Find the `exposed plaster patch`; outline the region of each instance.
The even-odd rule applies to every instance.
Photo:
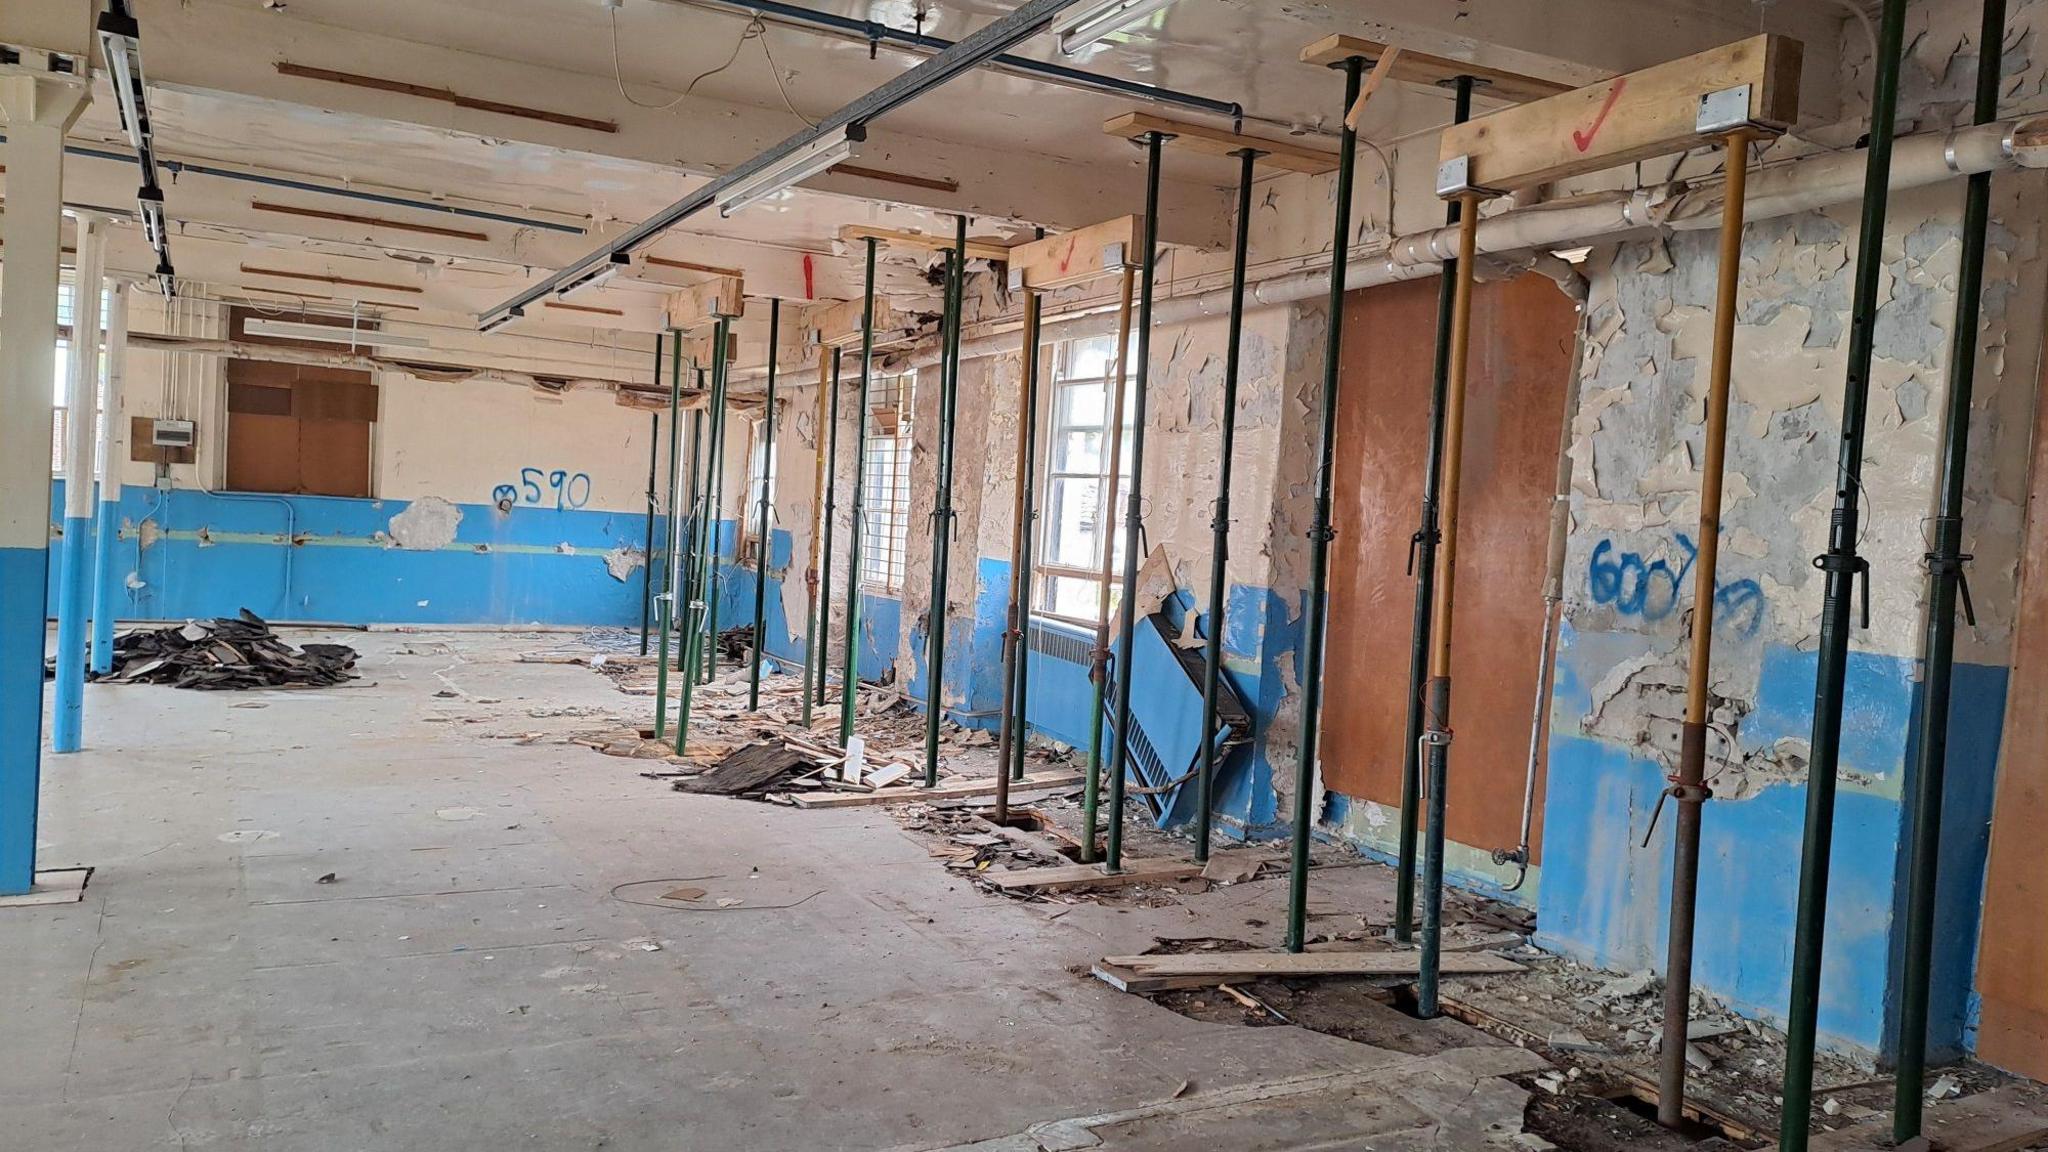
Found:
[[[644,567],[647,562],[647,556],[644,550],[636,546],[624,546],[615,548],[605,554],[605,566],[611,577],[624,583],[636,571]]]
[[[162,536],[162,530],[153,518],[145,518],[138,526],[134,526],[139,547],[145,550],[152,548]],[[130,526],[125,520],[124,530]]]
[[[388,522],[390,545],[401,549],[431,551],[445,547],[454,541],[463,514],[459,507],[440,497],[428,496],[416,500]]]

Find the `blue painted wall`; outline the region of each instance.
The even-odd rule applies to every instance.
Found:
[[[270,618],[337,623],[639,625],[642,570],[621,581],[607,571],[606,552],[645,544],[646,514],[519,506],[506,513],[489,504],[463,504],[455,541],[437,551],[407,550],[388,544],[390,521],[409,506],[405,501],[299,496],[251,496],[133,487],[124,489],[118,513],[122,528],[115,550],[116,605],[123,618],[173,619],[229,615],[243,608]],[[62,507],[62,481],[53,484],[52,510]],[[141,524],[154,524],[153,540],[142,547]],[[132,570],[143,587],[125,586]]]
[[[1670,811],[1643,848],[1667,768],[1616,743],[1584,735],[1577,720],[1591,709],[1589,688],[1625,648],[1618,634],[1579,635],[1567,627],[1553,701],[1539,944],[1586,962],[1615,969],[1661,969],[1669,899]],[[1908,767],[1914,740],[1915,664],[1902,658],[1852,652],[1830,881],[1819,1027],[1828,1041],[1889,1054],[1894,1048],[1896,1005],[1887,999],[1897,982],[1905,897],[1900,850],[1908,830],[1902,796],[1911,791]],[[1748,1015],[1780,1021],[1786,1010],[1807,786],[1796,775],[1741,798],[1720,796],[1707,804],[1703,827],[1695,982]],[[1998,742],[2008,679],[2004,668],[1959,664],[1950,742],[1930,1049],[1956,1054],[1965,1048]],[[1811,732],[1815,654],[1771,644],[1763,649],[1757,709],[1738,728],[1744,749],[1767,749],[1784,736],[1804,740]]]

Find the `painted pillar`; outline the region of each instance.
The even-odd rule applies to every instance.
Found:
[[[49,541],[49,461],[61,231],[63,136],[90,98],[84,83],[71,79],[13,73],[0,75],[0,115],[8,140],[7,212],[0,214],[0,241],[5,244],[6,274],[0,277],[0,411],[7,415],[0,423],[0,895],[21,895],[33,887],[42,726],[42,694]]]
[[[133,285],[125,279],[110,283],[106,343],[107,364],[101,410],[106,414],[100,422],[96,453],[100,474],[96,525],[90,665],[95,675],[110,672],[118,598],[126,580],[114,568],[122,483],[121,477],[123,433],[125,426],[122,402],[127,344],[129,298]]]
[[[106,220],[88,212],[76,216],[76,252],[64,446],[65,490],[59,591],[55,691],[51,748],[56,753],[76,752],[81,748],[87,624],[93,570],[89,548],[93,517],[94,457],[99,367],[100,300]]]

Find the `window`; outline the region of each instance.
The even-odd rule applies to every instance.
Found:
[[[371,372],[245,359],[225,361],[228,396],[226,428],[226,484],[234,491],[361,497],[371,496],[371,436],[379,409],[379,393]],[[346,327],[350,318],[299,312],[235,308],[230,311],[230,338],[244,343],[306,348],[332,353],[336,345],[248,334],[245,323],[259,316]]]
[[[1113,567],[1122,565],[1124,544],[1117,528],[1117,514],[1129,492],[1130,434],[1128,392],[1115,492],[1105,501],[1108,461],[1106,433],[1111,405],[1111,384],[1117,370],[1113,335],[1061,343],[1053,347],[1048,473],[1043,504],[1035,579],[1035,610],[1054,617],[1093,625],[1099,618],[1105,544],[1113,548]],[[1113,576],[1110,588],[1113,597],[1121,586]]]
[[[904,585],[906,548],[910,514],[910,483],[912,444],[911,402],[913,374],[875,378],[870,385],[868,431],[864,449],[866,464],[863,500],[866,512],[862,528],[862,577],[868,589],[889,594],[900,593]]]
[[[60,336],[56,344],[53,389],[52,455],[51,468],[53,476],[65,476],[65,452],[68,422],[68,382],[71,341]],[[58,323],[60,328],[74,323],[74,285],[67,279],[59,285],[58,308]],[[106,356],[102,355],[99,360],[99,380],[95,393],[99,419],[105,419],[104,407],[107,364]],[[102,342],[104,338],[109,296],[104,290],[101,297],[100,328]]]
[[[765,440],[765,421],[756,419],[751,424],[747,497],[741,517],[741,536],[754,547],[759,547],[760,511],[764,496],[769,501],[771,526],[777,514],[774,505],[777,454]]]

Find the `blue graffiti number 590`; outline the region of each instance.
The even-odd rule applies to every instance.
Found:
[[[492,502],[502,508],[516,503],[531,506],[545,506],[551,503],[557,509],[576,509],[584,507],[590,498],[592,482],[588,473],[578,472],[572,473],[559,469],[548,471],[534,467],[521,468],[519,484],[497,484],[492,493]]]

